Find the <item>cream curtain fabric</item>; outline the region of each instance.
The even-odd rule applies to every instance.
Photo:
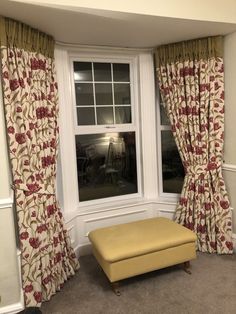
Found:
[[[199,251],[223,254],[232,253],[233,249],[231,234],[232,223],[228,197],[222,173],[224,133],[224,71],[222,55],[223,46],[222,37],[213,37],[164,46],[157,49],[156,54],[157,76],[161,93],[172,128],[173,133],[185,170],[186,174],[180,199],[176,209],[175,220],[181,224],[196,232],[198,239],[197,243]]]
[[[55,196],[56,165],[58,149],[58,96],[53,55],[54,43],[52,38],[21,23],[1,17],[1,61],[3,92],[8,140],[16,204],[21,255],[22,278],[26,307],[40,306],[41,302],[47,300],[60,289],[67,278],[74,274],[79,265],[74,252],[71,246],[69,236],[65,228],[62,214]]]

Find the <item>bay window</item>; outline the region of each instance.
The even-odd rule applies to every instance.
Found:
[[[155,88],[153,58],[152,53],[144,52],[107,49],[80,49],[70,50],[60,48],[56,53],[58,75],[60,110],[60,151],[59,178],[58,192],[62,191],[59,198],[61,203],[67,212],[73,215],[77,210],[82,213],[95,212],[99,210],[147,202],[151,200],[169,200],[177,199],[183,185],[183,169],[171,131],[171,127],[164,111],[162,101],[155,102]]]

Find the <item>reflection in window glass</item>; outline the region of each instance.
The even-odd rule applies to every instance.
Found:
[[[99,84],[95,84],[95,89],[96,101],[96,105],[110,105],[110,107],[113,103],[112,96],[112,85],[108,83],[109,84],[103,83]]]
[[[96,108],[97,112],[97,124],[101,125],[108,124],[112,124],[114,123],[113,114],[113,107],[98,107]]]
[[[114,88],[115,104],[118,105],[125,104],[129,104],[131,103],[130,98],[130,85],[128,84],[120,84],[116,83],[118,84],[114,84]]]
[[[129,106],[125,106],[121,107],[116,107],[115,110],[116,123],[119,124],[126,123],[130,123],[131,121],[131,107]]]
[[[107,63],[94,63],[94,81],[111,81],[111,64]]]
[[[130,80],[130,75],[129,64],[113,64],[113,80],[116,82],[129,82]]]
[[[121,132],[119,133],[110,133],[81,135],[76,135],[76,146],[77,168],[79,187],[79,197],[80,201],[85,201],[103,198],[123,195],[137,193],[137,180],[136,157],[135,136],[135,132]]]
[[[80,108],[81,107],[77,107],[77,124],[80,125],[95,125],[95,121],[94,108],[92,107],[87,107],[89,108],[84,107]]]
[[[75,62],[73,63],[74,67],[74,79],[77,81],[92,81],[92,63],[90,62]]]
[[[163,130],[161,132],[162,160],[162,165],[163,187],[163,193],[181,193],[183,183],[184,175],[184,171],[180,157],[171,131]]]
[[[83,106],[90,105],[90,106],[94,104],[93,93],[93,85],[89,83],[77,83],[75,84],[76,100],[76,105],[79,106]]]

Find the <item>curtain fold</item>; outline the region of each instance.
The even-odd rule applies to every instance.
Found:
[[[58,149],[58,97],[53,54],[54,46],[54,40],[49,36],[31,28],[19,22],[5,18],[1,18],[1,60],[3,95],[10,157],[15,195],[21,254],[21,263],[23,287],[26,307],[40,306],[42,301],[49,300],[52,295],[56,293],[67,279],[75,273],[79,265],[71,244],[55,194],[56,174],[56,165]]]
[[[199,251],[223,254],[229,254],[233,252],[232,236],[232,221],[228,196],[222,174],[224,131],[224,84],[223,49],[223,38],[218,36],[158,47],[155,54],[157,69],[157,76],[160,90],[172,128],[173,133],[186,174],[180,199],[175,212],[175,220],[181,224],[196,232],[198,238],[197,243]]]

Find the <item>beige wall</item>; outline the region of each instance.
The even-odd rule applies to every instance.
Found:
[[[236,165],[236,105],[236,33],[225,36],[225,47],[224,51],[225,67],[225,163],[232,164]]]
[[[224,176],[227,188],[227,190],[229,194],[231,206],[233,209],[232,213],[233,225],[233,229],[234,235],[236,232],[236,194],[236,172],[224,171]]]
[[[79,8],[96,9],[143,14],[158,16],[181,18],[211,21],[234,23],[236,22],[236,0],[225,0],[222,6],[222,0],[200,0],[196,1],[182,0],[167,0],[163,1],[151,0],[146,1],[144,0],[121,0],[117,1],[105,0],[53,0],[17,0],[20,2],[46,4],[50,6],[63,6],[69,8],[67,9],[75,10]]]
[[[228,170],[226,169],[224,172],[226,183],[230,198],[233,209],[233,225],[234,233],[236,233],[236,32],[225,37],[225,50],[224,54],[225,64],[225,153],[224,155],[225,163],[229,165]]]

